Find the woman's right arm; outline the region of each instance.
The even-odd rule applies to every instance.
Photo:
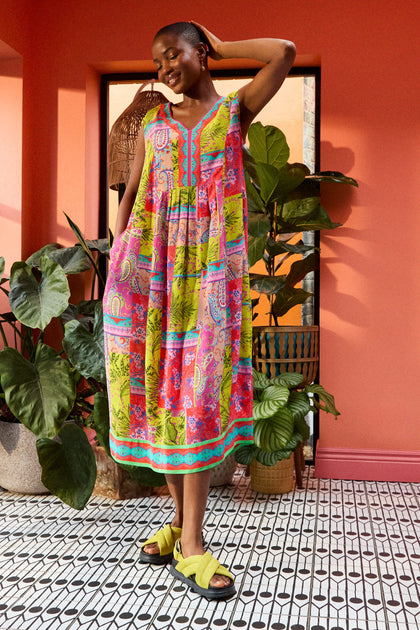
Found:
[[[116,238],[126,229],[136,197],[139,185],[145,157],[145,144],[143,128],[141,127],[138,135],[135,155],[128,183],[124,194],[118,209],[117,219],[116,224],[114,237]]]

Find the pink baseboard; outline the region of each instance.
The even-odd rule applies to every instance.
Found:
[[[321,478],[326,478],[381,481],[420,482],[420,451],[393,451],[367,450],[326,447],[319,446],[316,451],[315,476]]]

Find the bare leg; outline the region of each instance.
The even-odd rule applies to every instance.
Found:
[[[185,475],[175,474],[165,474],[165,476],[168,488],[175,505],[175,515],[171,525],[174,527],[182,527],[183,523],[183,502],[184,490],[183,488],[184,482],[183,482]],[[157,542],[144,547],[142,550],[149,554],[154,554],[159,553],[159,546]]]
[[[181,540],[182,554],[184,558],[193,555],[203,555],[205,552],[202,542],[202,528],[208,493],[210,481],[210,470],[184,475],[184,515],[182,529]],[[229,585],[230,581],[227,577],[216,574],[210,581],[210,586],[215,587],[221,587]]]
[[[185,475],[179,474],[165,474],[165,477],[169,491],[174,502],[175,508],[175,515],[171,525],[175,527],[183,527],[184,492],[184,481]]]

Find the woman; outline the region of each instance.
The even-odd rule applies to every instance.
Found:
[[[290,41],[269,39],[223,42],[199,24],[181,22],[162,28],[154,38],[152,52],[159,79],[177,94],[183,94],[183,100],[176,105],[166,104],[147,112],[143,122],[131,175],[119,212],[104,303],[111,424],[110,440],[112,456],[118,461],[163,471],[175,506],[174,520],[142,545],[141,561],[159,565],[172,560],[171,573],[211,600],[229,596],[235,592],[232,574],[203,549],[202,529],[211,469],[239,446],[252,440],[251,312],[247,263],[247,225],[245,189],[241,148],[252,120],[279,89],[293,62],[296,50]],[[253,79],[238,91],[223,99],[216,93],[207,65],[207,58],[252,58],[265,64]]]

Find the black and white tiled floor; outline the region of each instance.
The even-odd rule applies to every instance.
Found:
[[[170,497],[162,496],[116,502],[95,496],[83,512],[76,512],[51,496],[22,496],[0,491],[0,630],[234,630],[238,629],[297,630],[418,630],[420,626],[420,484],[361,482],[314,479],[312,469],[307,470],[303,488],[279,497],[253,494],[242,469],[238,469],[234,485],[211,489],[205,523],[205,538],[210,551],[232,570],[236,578],[237,596],[228,601],[215,603],[200,598],[170,576],[167,567],[149,567],[138,563],[140,543],[172,517]]]

